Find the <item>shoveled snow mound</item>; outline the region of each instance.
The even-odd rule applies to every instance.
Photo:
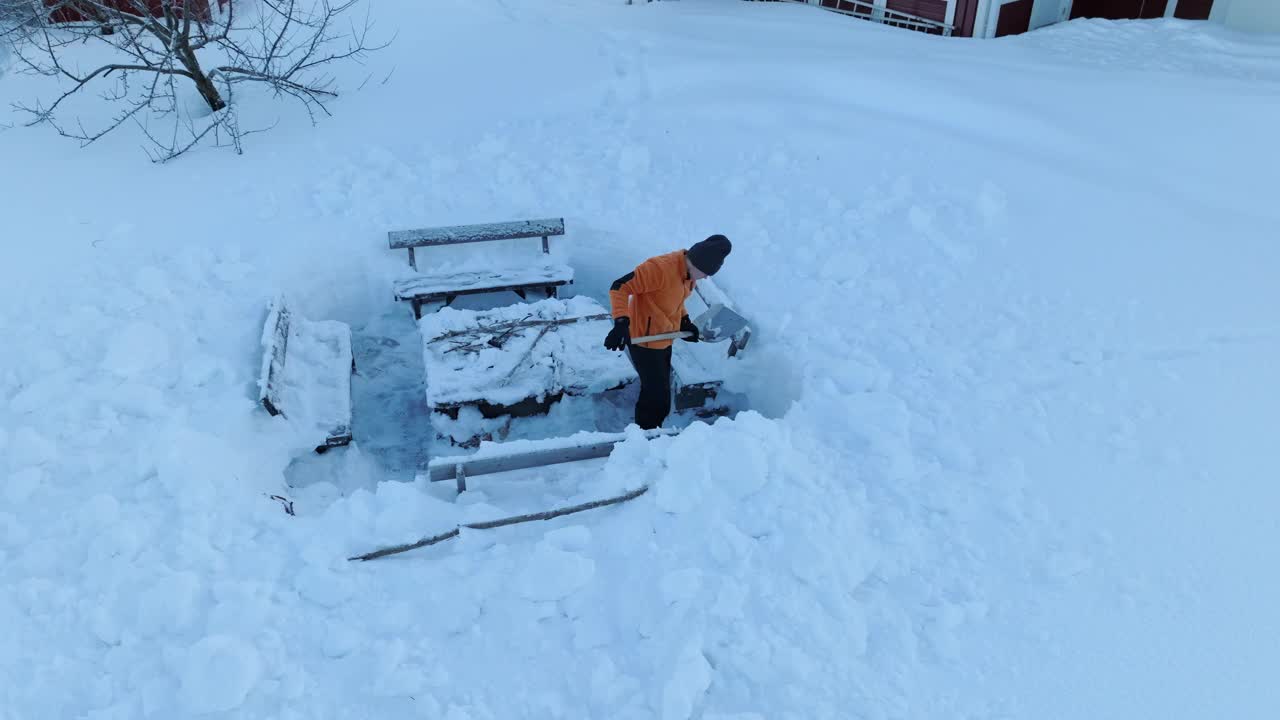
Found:
[[[43,129],[0,131],[5,252],[0,281],[0,706],[14,718],[828,718],[1268,718],[1280,715],[1276,620],[1280,583],[1265,571],[1280,534],[1274,519],[1275,374],[1280,158],[1274,42],[1203,24],[1080,23],[990,43],[915,35],[796,4],[704,0],[630,5],[569,0],[381,0],[369,7],[380,27],[401,31],[393,48],[339,74],[346,92],[319,124],[252,91],[240,96],[245,125],[275,129],[247,139],[245,156],[205,149],[164,167],[147,164],[131,125],[83,150]],[[457,499],[446,484],[425,488],[360,433],[427,422],[421,405],[357,404],[354,446],[314,458],[256,404],[263,308],[284,291],[313,319],[348,322],[359,352],[377,342],[406,258],[385,245],[389,229],[564,216],[556,249],[575,270],[574,290],[603,303],[609,283],[645,258],[722,231],[736,244],[717,280],[757,331],[725,383],[755,409],[666,439],[624,442],[609,460],[478,479]],[[345,558],[481,520],[594,499],[649,483],[652,490],[633,502],[545,523],[465,533],[448,543],[361,565]],[[50,97],[57,79],[0,76],[0,101]],[[356,394],[384,391],[374,366],[352,380]],[[446,258],[514,249],[442,248]]]

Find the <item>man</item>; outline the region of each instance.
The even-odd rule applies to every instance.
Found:
[[[717,234],[695,244],[690,248],[652,257],[613,283],[610,290],[611,314],[615,323],[604,342],[604,347],[614,351],[627,349],[640,380],[640,391],[635,410],[635,422],[643,429],[655,429],[662,425],[670,411],[672,340],[661,340],[633,345],[630,338],[680,331],[690,332],[687,342],[699,341],[699,331],[687,315],[684,304],[698,280],[716,274],[731,249],[731,242],[723,235]]]

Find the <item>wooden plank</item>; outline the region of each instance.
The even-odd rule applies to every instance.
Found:
[[[497,454],[486,454],[479,457],[457,456],[435,459],[429,462],[428,479],[432,482],[455,480],[460,469],[468,477],[560,464],[607,457],[616,445],[629,437],[621,433],[602,437],[594,437],[585,442],[578,441],[568,438],[548,442],[548,446]],[[678,434],[678,429],[665,428],[645,432],[646,439]]]
[[[564,235],[564,224],[561,218],[496,223],[465,225],[395,231],[387,233],[390,249],[406,249],[414,247],[445,245]]]
[[[555,288],[567,285],[569,281],[559,281],[549,282],[543,281],[524,284],[483,287],[442,291],[413,293],[396,291],[395,300],[413,302],[420,306],[426,304],[444,300],[446,305],[451,304],[454,299],[463,296],[504,292],[513,292],[525,299],[525,294],[530,290],[549,290],[546,297],[556,297]],[[421,317],[420,308],[415,310],[415,317]]]
[[[472,407],[477,409],[485,419],[495,419],[505,417],[530,417],[536,415],[545,415],[555,403],[559,402],[564,397],[564,392],[547,393],[541,397],[528,397],[512,404],[497,404],[482,400],[474,402],[441,404],[432,407],[433,412],[438,412],[456,420],[461,409],[465,407]]]
[[[449,295],[475,294],[508,290],[560,286],[572,281],[574,274],[572,267],[556,264],[498,270],[480,270],[416,275],[396,282],[394,286],[396,300],[417,299],[421,301],[428,298]]]

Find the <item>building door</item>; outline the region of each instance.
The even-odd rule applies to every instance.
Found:
[[[1174,17],[1182,19],[1195,20],[1205,20],[1209,19],[1210,14],[1214,0],[1177,0],[1177,5],[1175,6]]]
[[[977,11],[980,0],[957,0],[956,7],[953,17],[954,36],[961,37],[972,37],[976,22]]]
[[[1074,18],[1135,19],[1148,19],[1164,17],[1169,0],[1074,0],[1070,17]],[[1184,2],[1204,2],[1211,4],[1213,0],[1180,0]]]
[[[1015,0],[1001,6],[998,15],[995,37],[1024,33],[1029,30],[1033,10],[1034,0]]]

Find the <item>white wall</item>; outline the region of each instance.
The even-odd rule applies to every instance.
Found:
[[[1210,17],[1212,21],[1218,22],[1232,29],[1261,32],[1280,32],[1280,0],[1215,0]]]

